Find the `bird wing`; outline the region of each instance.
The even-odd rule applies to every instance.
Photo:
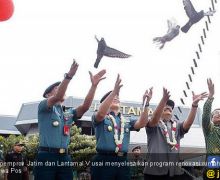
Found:
[[[185,11],[187,15],[190,19],[194,18],[197,14],[197,12],[194,8],[190,0],[183,0],[183,3]]]
[[[167,20],[168,28],[167,34],[171,33],[172,32],[175,27],[176,29],[176,23],[170,20]]]
[[[175,37],[179,35],[179,28],[172,28],[172,30],[168,35],[167,40],[170,41],[175,38]]]
[[[168,28],[168,29],[172,28],[172,24],[171,20],[167,20]]]
[[[99,43],[99,41],[96,35],[95,34],[95,38],[98,43]]]
[[[173,26],[171,21],[169,20],[167,20],[168,28],[167,34],[168,33],[171,31],[171,30]]]
[[[115,49],[107,46],[104,51],[104,55],[109,57],[118,58],[127,58],[131,56],[131,55],[126,54]]]

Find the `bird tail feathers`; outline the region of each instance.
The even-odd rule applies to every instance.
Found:
[[[95,64],[94,65],[95,69],[96,67],[97,69],[100,62],[100,60],[96,60]]]
[[[192,24],[189,22],[191,21],[187,22],[182,28],[181,26],[181,31],[185,33],[187,33],[190,28],[191,28]]]

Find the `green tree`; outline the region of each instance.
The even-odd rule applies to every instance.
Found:
[[[5,138],[1,136],[0,137],[0,142],[3,146],[3,153],[5,157],[6,154],[7,153],[13,150],[13,147],[16,142],[24,142],[25,138],[25,137],[21,135],[17,136],[15,135],[11,135]]]
[[[25,143],[25,151],[27,158],[31,161],[33,161],[36,157],[39,144],[39,136],[37,133],[36,135],[32,135],[27,137],[25,140],[26,140]]]
[[[87,167],[85,161],[89,162],[91,158],[94,154],[96,151],[95,149],[96,145],[96,141],[94,136],[90,136],[83,134],[82,133],[82,129],[74,125],[74,126],[71,127],[70,135],[71,134],[70,142],[69,147],[69,153],[71,156],[74,162],[82,162],[80,166],[77,166],[73,168],[79,173],[86,170]],[[34,135],[26,136],[26,137],[22,135],[19,136],[11,135],[10,136],[5,138],[1,136],[0,137],[0,142],[3,146],[3,153],[5,157],[6,153],[12,150],[14,145],[17,141],[25,143],[25,147],[23,152],[26,156],[28,160],[33,161],[36,157],[37,151],[39,144],[39,136],[40,135],[36,134]]]
[[[85,171],[87,167],[87,164],[84,162],[89,162],[94,154],[96,153],[96,141],[94,136],[90,136],[82,134],[81,131],[82,131],[81,128],[76,128],[78,127],[74,125],[71,129],[71,137],[69,147],[69,152],[74,162],[80,162],[82,163],[75,167],[75,168],[78,172]],[[83,163],[83,167],[82,165]]]
[[[71,127],[71,135],[69,147],[69,153],[71,156],[74,162],[82,162],[89,161],[96,151],[95,149],[96,143],[95,137],[82,134],[82,130],[76,126],[75,125]],[[3,153],[5,157],[6,153],[12,150],[15,143],[17,142],[21,142],[25,143],[24,153],[26,156],[28,160],[33,161],[36,157],[37,151],[39,144],[39,136],[40,135],[37,134],[28,136],[18,135],[20,136],[10,135],[11,136],[5,138],[1,136],[0,137],[0,142],[3,146]],[[85,171],[86,167],[86,166],[85,162],[83,166],[77,166],[74,168],[78,171]]]

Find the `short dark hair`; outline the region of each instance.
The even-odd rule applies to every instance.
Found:
[[[170,106],[170,108],[171,106],[173,110],[175,106],[175,105],[174,101],[169,99],[166,103],[166,105]]]

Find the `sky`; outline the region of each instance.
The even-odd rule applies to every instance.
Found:
[[[46,87],[52,83],[63,79],[63,74],[68,72],[74,57],[79,64],[79,69],[68,87],[67,96],[85,97],[91,85],[88,70],[94,74],[103,69],[107,69],[106,80],[100,82],[94,99],[100,99],[105,93],[113,88],[118,72],[121,76],[123,85],[120,94],[121,100],[141,102],[143,94],[147,88],[154,87],[153,96],[151,103],[158,103],[162,96],[162,88],[166,87],[171,93],[171,97],[177,104],[181,106],[180,97],[184,97],[182,90],[186,90],[188,97],[184,98],[185,106],[191,106],[192,100],[191,91],[186,88],[185,82],[188,81],[188,74],[191,73],[190,67],[194,65],[192,59],[197,57],[194,51],[198,51],[198,43],[201,43],[200,37],[205,27],[206,16],[185,34],[181,32],[173,41],[167,43],[160,51],[152,41],[154,37],[164,35],[167,31],[167,19],[175,19],[178,25],[183,26],[188,20],[181,0],[155,0],[151,1],[141,0],[136,1],[130,0],[113,0],[109,1],[103,0],[64,0],[13,0],[15,9],[12,17],[8,20],[0,23],[0,72],[1,92],[0,115],[17,115],[23,103],[43,100],[42,95]],[[198,65],[193,76],[193,81],[189,86],[198,94],[207,90],[206,78],[211,77],[215,84],[215,100],[212,108],[220,106],[220,57],[219,40],[220,24],[218,23],[220,18],[219,3],[214,5],[217,11],[212,18],[202,50],[201,59],[197,61]],[[99,38],[104,37],[107,45],[133,56],[127,59],[114,59],[103,57],[98,69],[93,68],[96,57],[97,43],[94,37],[95,35]],[[192,0],[195,9],[207,11],[211,5],[211,0]]]

